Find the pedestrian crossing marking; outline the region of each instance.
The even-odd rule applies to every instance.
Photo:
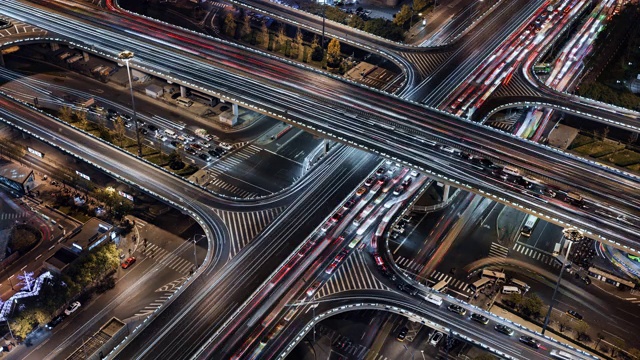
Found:
[[[391,290],[381,282],[372,274],[363,257],[363,252],[357,251],[344,259],[342,264],[336,269],[333,275],[329,279],[316,293],[314,297],[316,299],[328,296],[332,294],[352,290],[368,289],[385,290]]]
[[[494,242],[492,242],[490,248],[489,253],[490,257],[494,257],[505,258],[508,256],[509,248],[506,247],[501,245]]]
[[[184,275],[188,275],[190,271],[194,269],[194,264],[191,262],[181,257],[176,255],[169,251],[152,243],[149,242],[146,248],[143,252],[156,261],[163,264],[167,267],[172,269]]]
[[[283,212],[286,206],[276,208],[249,212],[239,212],[216,209],[212,209],[221,219],[227,227],[229,233],[231,245],[230,254],[230,259],[234,256],[253,239],[268,225],[278,216]]]
[[[235,151],[231,154],[220,159],[206,169],[207,178],[204,187],[213,187],[215,191],[225,190],[223,192],[242,198],[254,198],[265,194],[260,194],[242,189],[226,180],[220,178],[220,176],[228,172],[237,166],[255,155],[260,153],[263,149],[247,142],[237,143],[232,145]]]
[[[556,268],[560,268],[560,264],[556,261],[554,257],[546,253],[526,245],[521,243],[517,243],[513,245],[513,250],[531,258],[535,260],[551,266]]]

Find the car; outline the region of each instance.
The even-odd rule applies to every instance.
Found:
[[[420,175],[419,174],[416,170],[412,170],[410,173],[411,176],[415,178],[416,178]]]
[[[135,263],[136,259],[135,257],[129,257],[121,265],[123,269],[127,269],[129,267],[134,263]]]
[[[157,128],[156,126],[152,124],[148,124],[147,127],[149,131],[156,131],[158,130],[158,126]]]
[[[219,147],[223,148],[223,149],[228,151],[232,149],[232,145],[228,143],[222,142],[220,142],[219,145]]]
[[[429,344],[433,346],[437,346],[438,344],[444,336],[444,334],[438,331],[436,331],[431,337],[429,341]]]
[[[404,190],[404,186],[400,185],[401,186],[398,186],[394,189],[393,194],[394,195],[400,195]]]
[[[376,181],[375,177],[372,176],[365,180],[364,184],[365,186],[369,186],[374,185],[372,184]]]
[[[378,253],[374,253],[374,256],[373,254],[376,264],[379,266],[384,266],[384,262],[380,255]]]
[[[223,148],[218,146],[219,147],[214,148],[214,152],[215,151],[221,154],[222,155],[226,154],[227,152],[228,151]]]
[[[201,159],[208,162],[212,160],[212,159],[208,154],[204,153],[201,153],[197,156]]]
[[[320,286],[322,284],[318,281],[317,281],[313,283],[311,287],[310,286],[306,292],[307,296],[310,297],[314,295],[314,294]]]
[[[325,231],[325,232],[334,224],[330,221],[328,222],[327,222],[321,227],[321,231]]]
[[[573,310],[569,310],[568,309],[567,314],[573,317],[578,320],[582,320],[583,318],[583,316],[575,311]]]
[[[414,296],[418,294],[418,289],[411,285],[408,284],[404,286],[402,290],[411,295]]]
[[[203,150],[203,147],[198,144],[190,144],[190,147],[196,150],[201,151]]]
[[[139,132],[144,135],[147,135],[148,134],[148,130],[144,128],[139,128]]]
[[[355,200],[351,199],[347,201],[343,206],[344,209],[349,209],[355,204]]]
[[[203,140],[199,140],[198,143],[200,145],[206,148],[210,148],[211,145],[207,142]]]
[[[497,331],[504,334],[509,336],[513,335],[514,331],[514,330],[506,326],[501,324],[498,324],[493,328]]]
[[[532,336],[522,335],[524,336],[520,336],[519,341],[533,348],[537,349],[540,347],[540,343],[531,337]]]
[[[489,319],[485,316],[477,313],[475,313],[471,315],[471,319],[482,324],[486,325],[489,323]]]
[[[193,155],[197,155],[197,151],[191,147],[189,146],[185,146],[184,150],[189,154]]]
[[[454,304],[450,304],[447,309],[452,312],[456,313],[463,316],[464,315],[466,314],[467,310],[458,305]]]
[[[347,255],[347,251],[346,250],[342,250],[334,259],[334,262],[337,263],[338,263],[343,260],[346,255]]]
[[[221,154],[213,150],[209,150],[208,153],[211,156],[216,158],[220,158],[221,156]]]
[[[381,185],[385,183],[388,179],[387,176],[383,175],[384,176],[380,176],[380,177],[377,181],[377,183]]]
[[[130,115],[126,114],[122,114],[121,117],[124,121],[127,121],[125,122],[131,121],[132,117]]]
[[[181,143],[179,141],[173,140],[169,142],[171,143],[170,144],[175,147],[177,148],[181,146]]]
[[[397,336],[397,340],[401,342],[405,339],[408,332],[408,328],[406,326],[402,328],[401,328]]]
[[[412,182],[413,178],[409,177],[407,178],[402,182],[402,186],[405,187],[409,186]]]
[[[64,314],[68,316],[75,312],[76,311],[81,307],[81,303],[78,301],[76,301],[69,305],[69,307],[64,310]]]
[[[50,330],[57,326],[58,324],[64,320],[65,316],[61,314],[55,317],[48,323],[44,326],[49,330]]]
[[[325,270],[325,273],[328,274],[332,274],[335,270],[337,266],[337,263],[334,262],[328,266]]]
[[[340,219],[341,218],[341,214],[340,213],[336,213],[329,219],[333,222],[338,222]]]
[[[364,194],[365,192],[366,194],[367,188],[365,187],[359,187],[361,188],[357,189],[356,194],[358,196],[360,196]]]
[[[383,167],[381,167],[377,169],[376,172],[377,175],[381,175],[384,174],[385,170],[385,168]]]

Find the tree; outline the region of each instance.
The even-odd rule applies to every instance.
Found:
[[[120,147],[123,147],[123,143],[125,138],[125,123],[121,116],[118,115],[114,122],[114,129],[116,133],[117,140],[119,141],[120,145]]]
[[[603,130],[603,140],[606,139],[610,131],[610,129],[607,125]]]
[[[577,321],[573,326],[574,330],[576,331],[577,339],[578,340],[580,340],[584,338],[587,334],[588,328],[589,330],[589,326],[586,322],[582,321]]]
[[[540,316],[540,311],[543,305],[543,301],[534,293],[531,293],[524,297],[522,305],[522,310],[525,315],[532,318],[536,318]]]
[[[510,302],[513,304],[514,309],[519,309],[522,304],[524,299],[522,295],[518,293],[513,293],[509,295],[508,300]]]
[[[88,117],[86,109],[79,109],[75,111],[74,110],[74,114],[80,123],[80,126],[86,130],[87,127],[89,123],[88,121]]]
[[[258,42],[266,48],[268,46],[269,42],[269,31],[267,27],[265,22],[263,21],[261,25],[260,30],[257,37]]]
[[[601,341],[605,339],[605,337],[604,333],[600,332],[598,332],[597,335],[598,340],[595,346],[596,351],[597,350],[599,345]]]
[[[319,39],[317,35],[314,35],[314,37],[311,46],[311,59],[315,61],[321,61],[323,56],[323,50],[319,43]]]
[[[394,24],[398,25],[399,26],[404,26],[405,23],[412,17],[413,13],[413,11],[409,5],[405,4],[401,8],[395,16],[394,21],[393,19]]]
[[[240,38],[246,41],[248,40],[249,36],[251,33],[251,29],[250,18],[248,15],[244,15],[243,18],[242,25],[240,29]]]
[[[9,322],[13,335],[19,338],[24,339],[33,329],[36,325],[42,324],[46,322],[48,318],[46,313],[42,309],[36,308],[31,308],[25,310],[21,312],[16,316]]]
[[[293,43],[292,41],[292,46],[294,50],[293,54],[292,52],[292,57],[299,58],[300,56],[300,52],[303,47],[303,38],[301,30],[298,27]]]
[[[235,35],[236,27],[236,21],[233,13],[231,12],[227,12],[225,17],[224,20],[224,31],[227,36],[233,36]]]
[[[282,50],[282,47],[285,43],[287,38],[286,35],[285,31],[286,27],[286,24],[282,23],[278,29],[277,35],[276,35],[274,47],[274,51],[277,51]]]
[[[632,348],[628,350],[628,354],[632,357],[637,360],[640,360],[640,349],[634,348]]]
[[[417,12],[419,12],[424,9],[427,5],[427,0],[413,0],[413,10]]]
[[[59,118],[64,121],[69,123],[73,122],[73,109],[70,107],[65,105],[60,108],[59,113]]]
[[[327,56],[327,63],[329,67],[335,67],[339,66],[341,61],[341,56],[340,43],[335,37],[328,43]]]
[[[362,30],[365,28],[365,22],[360,16],[353,14],[350,19],[348,23],[349,26],[357,29]]]
[[[614,356],[616,350],[621,351],[619,350],[623,350],[623,348],[625,345],[625,341],[622,339],[617,337],[613,337],[611,340],[611,344],[613,345],[611,351],[611,355]]]

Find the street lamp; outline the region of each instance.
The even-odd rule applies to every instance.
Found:
[[[423,360],[426,360],[424,354],[424,350],[421,350],[421,353]]]
[[[578,241],[582,239],[583,235],[579,230],[572,228],[568,228],[563,230],[563,235],[562,239],[565,241],[568,241],[567,251],[564,258],[560,257],[563,261],[554,290],[549,308],[545,318],[541,333],[544,334],[548,325],[555,301],[555,299],[564,270],[568,262],[571,246],[574,241]]]
[[[134,123],[136,135],[137,144],[138,148],[138,156],[142,158],[142,151],[138,126],[137,116],[136,114],[135,103],[133,87],[131,74],[129,65],[129,61],[134,57],[134,53],[126,50],[119,53],[118,56],[119,59],[124,61],[126,65],[128,78],[129,82],[130,92],[132,104],[132,112],[133,114],[132,119]]]

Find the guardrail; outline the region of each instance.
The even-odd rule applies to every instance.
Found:
[[[424,206],[413,205],[411,208],[412,211],[426,213],[436,211],[444,208],[448,206],[458,194],[460,191],[460,189],[455,189],[454,193],[445,201],[442,202],[434,205]]]

